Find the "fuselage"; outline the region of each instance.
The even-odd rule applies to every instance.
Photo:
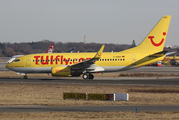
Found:
[[[12,62],[6,65],[7,68],[14,71],[18,72],[27,73],[51,73],[51,71],[52,67],[57,66],[65,65],[70,66],[74,64],[88,60],[94,57],[96,53],[45,53],[41,54],[31,54],[24,56],[18,58]],[[162,57],[158,58],[146,57],[147,54],[145,53],[137,53],[115,52],[103,52],[101,58],[96,61],[95,64],[103,68],[103,70],[97,72],[112,72],[117,71],[130,69],[135,68],[139,66],[143,66],[149,64],[149,63],[158,61],[164,58]]]

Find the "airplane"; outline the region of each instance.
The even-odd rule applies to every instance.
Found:
[[[179,65],[179,60],[178,62],[179,59],[176,55],[176,54],[172,57],[166,57],[163,61],[164,65],[169,65],[178,67]]]
[[[12,62],[14,60],[19,57],[20,57],[25,55],[15,55],[11,57],[7,62],[8,63]],[[52,43],[45,53],[52,53],[54,45],[53,43]]]
[[[137,68],[141,66],[144,66],[155,62],[163,60],[167,51],[163,51],[164,46],[170,22],[171,16],[169,15],[164,15],[160,20],[146,37],[142,42],[141,44],[137,46],[123,51],[117,52],[103,52],[105,45],[102,45],[98,52],[64,53],[51,53],[31,54],[19,57],[12,62],[7,64],[6,67],[7,68],[13,71],[27,74],[24,76],[27,80],[27,75],[29,73],[51,73],[52,76],[63,77],[77,77],[81,75],[83,79],[93,79],[94,77],[93,73],[98,73],[113,72],[127,70]]]

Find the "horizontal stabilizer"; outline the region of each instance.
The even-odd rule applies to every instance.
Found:
[[[161,57],[165,55],[168,51],[162,51],[148,56],[149,57]]]
[[[176,53],[176,51],[172,52],[168,52],[167,51],[166,56],[169,55]]]

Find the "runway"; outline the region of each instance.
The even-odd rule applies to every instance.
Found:
[[[0,78],[0,83],[37,83],[54,84],[74,84],[91,85],[150,85],[167,86],[179,86],[179,78],[174,78],[170,77],[168,78],[164,77],[155,78],[157,77],[151,78],[130,78],[126,77],[128,78],[96,78],[93,80],[84,80],[81,78],[31,78],[27,79],[17,78]]]
[[[111,111],[122,112],[127,112],[131,111],[132,112],[136,112],[136,107],[138,110],[138,112],[145,111],[166,111],[179,112],[179,106],[177,105],[166,106],[168,105],[161,106],[155,105],[157,106],[140,106],[142,105],[136,106],[138,105],[132,106],[127,106],[129,105],[123,106],[118,105],[110,106],[52,106],[34,105],[13,105],[15,106],[9,105],[11,106],[0,106],[0,112],[68,112],[66,111],[71,112],[107,112]]]

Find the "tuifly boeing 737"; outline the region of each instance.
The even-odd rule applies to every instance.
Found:
[[[29,73],[51,73],[53,77],[54,76],[73,77],[79,76],[82,75],[83,79],[92,79],[94,78],[93,73],[97,73],[112,72],[127,70],[136,68],[140,66],[144,66],[155,62],[163,60],[167,51],[163,51],[164,46],[170,22],[171,16],[169,15],[164,15],[160,20],[142,42],[141,44],[136,47],[131,48],[120,52],[103,52],[105,45],[102,45],[98,52],[82,53],[51,53],[31,54],[27,55],[17,58],[12,62],[7,64],[6,67],[7,68],[13,71],[26,74],[24,77],[27,78],[27,74]]]

